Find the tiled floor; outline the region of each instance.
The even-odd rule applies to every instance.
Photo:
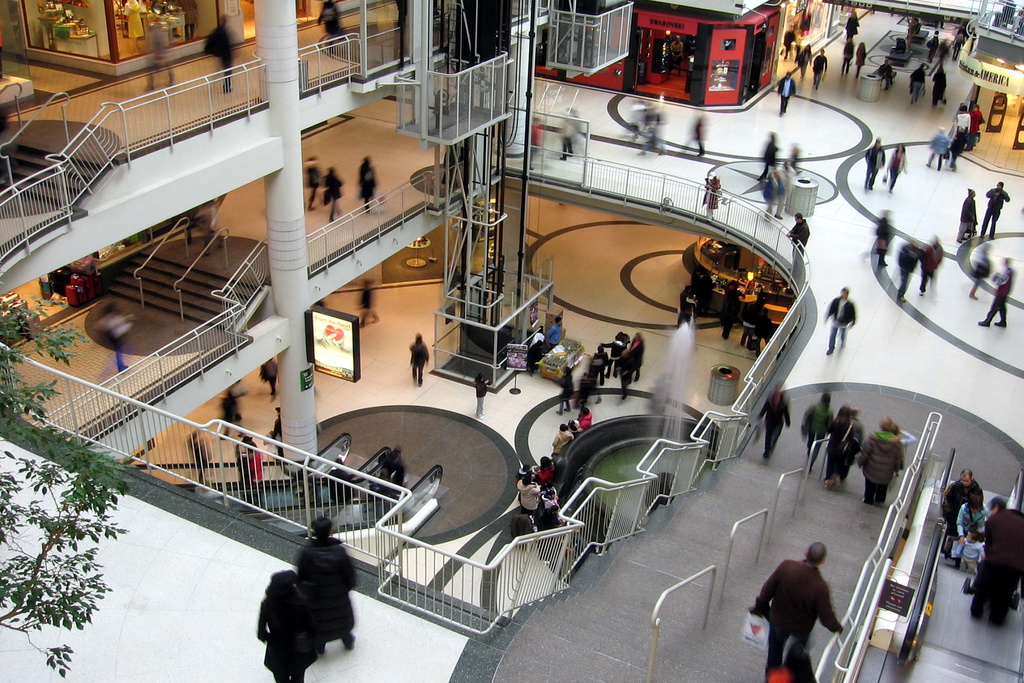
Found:
[[[968,300],[969,279],[962,265],[976,244],[956,248],[953,240],[966,187],[983,192],[1003,179],[1013,200],[1000,220],[1000,236],[991,246],[991,254],[1024,260],[1019,200],[1024,197],[1024,178],[964,158],[958,173],[925,169],[926,143],[938,125],[946,125],[969,85],[950,72],[946,108],[909,103],[903,81],[873,104],[857,100],[855,79],[838,75],[841,43],[826,48],[833,70],[817,92],[798,78],[798,96],[780,119],[777,96],[771,91],[742,111],[706,112],[708,154],[700,159],[687,150],[696,109],[666,105],[668,155],[640,157],[611,109],[628,119],[629,99],[581,88],[575,106],[591,123],[590,155],[699,182],[714,167],[728,190],[760,203],[755,181],[764,139],[774,131],[784,152],[799,144],[803,168],[824,184],[810,226],[811,287],[818,316],[843,286],[850,287],[859,316],[845,349],[826,358],[827,325],[818,326],[786,381],[805,403],[825,383],[845,383],[870,388],[857,396],[870,429],[887,410],[917,432],[930,405],[952,410],[942,447],[955,447],[976,470],[984,470],[986,490],[1007,493],[1021,455],[1024,427],[1018,406],[1024,395],[1024,362],[1016,351],[1021,328],[1019,301],[1013,299],[1007,330],[978,328],[990,299]],[[258,598],[268,572],[279,565],[260,554],[202,534],[178,519],[130,502],[124,507],[134,536],[105,550],[119,584],[103,610],[119,623],[74,634],[82,653],[74,675],[81,680],[172,680],[212,678],[219,666],[240,680],[264,680],[258,645],[251,635]],[[650,391],[666,358],[666,333],[658,327],[674,322],[674,314],[634,298],[622,282],[624,276],[648,298],[671,307],[687,278],[676,256],[642,257],[653,252],[684,250],[694,239],[685,233],[625,223],[587,210],[536,200],[530,221],[531,240],[545,239],[539,255],[555,257],[555,293],[567,308],[566,329],[590,349],[622,330],[642,330],[648,343],[643,378],[633,389]],[[647,599],[619,564],[601,590],[546,606],[519,631],[495,680],[525,680],[524,657],[550,658],[550,680],[635,680],[649,648],[649,634],[624,616],[609,620],[603,600],[616,597],[617,588],[641,603]],[[419,389],[409,382],[408,347],[417,332],[431,345],[440,292],[436,284],[381,289],[376,303],[382,319],[362,332],[363,378],[356,384],[317,376],[317,413],[321,420],[361,408],[398,404],[424,405],[473,416],[472,388],[430,375]],[[614,561],[666,580],[685,571],[672,562],[709,559],[700,552],[715,544],[691,518],[717,525],[723,508],[752,503],[750,491],[802,460],[793,434],[781,457],[765,467],[746,462],[722,478],[717,497],[698,497],[677,506],[661,537],[654,531],[627,545],[620,558],[592,559],[597,585]],[[332,680],[375,667],[395,680],[447,680],[466,640],[415,622],[374,601],[361,601],[360,639],[370,640],[382,623],[392,628],[390,640],[433,639],[429,672],[412,657],[396,658],[370,647],[320,662],[309,671],[314,680]],[[388,140],[403,151],[384,155],[368,139],[393,127],[394,103],[381,102],[305,141],[303,152],[350,175],[364,154],[373,154],[384,188],[397,186],[431,159],[408,138],[392,134]],[[864,258],[874,234],[873,217],[889,209],[901,237],[941,237],[948,255],[927,295],[896,305],[891,271],[876,273]],[[520,376],[517,397],[504,390],[487,396],[484,423],[513,445],[519,428],[528,430],[529,459],[545,453],[560,419],[553,411],[557,385],[539,377]],[[856,504],[856,482],[840,498],[815,495],[807,519],[758,567],[746,563],[733,573],[745,588],[767,573],[767,565],[793,553],[819,533],[840,537],[844,524],[856,523],[862,541],[877,531],[878,516]],[[706,398],[708,367],[724,361],[746,370],[753,357],[714,329],[700,330],[687,388],[691,405],[702,411],[712,407]],[[908,144],[910,167],[891,195],[880,187],[864,192],[862,151],[873,137]],[[155,552],[173,553],[182,538],[214,545],[232,567],[246,566],[241,579],[219,563],[185,561],[181,573],[147,575]],[[256,183],[231,194],[221,215],[247,236],[261,238],[265,229],[261,187]],[[242,380],[253,390],[243,401],[246,427],[265,433],[273,422],[273,405],[254,374]],[[37,656],[2,635],[0,649],[23,681],[49,678]],[[666,665],[684,681],[693,674],[681,658],[708,665],[713,644],[688,635]],[[216,597],[229,604],[202,613],[159,608],[212,586],[241,586]],[[826,571],[844,600],[856,575],[858,544],[841,552]],[[153,624],[165,624],[172,635],[156,661],[166,663],[167,673],[154,673],[138,638]],[[648,411],[644,399],[608,397],[595,409],[596,420]],[[738,655],[729,674],[703,672],[702,680],[758,679],[758,656]],[[872,46],[885,44],[895,21],[877,14],[863,19],[860,38]],[[145,543],[149,523],[174,528],[179,541],[161,540],[155,550]],[[356,311],[357,293],[345,289],[326,298],[328,307]],[[567,177],[582,170],[578,161],[547,157],[543,166]],[[230,644],[213,655],[203,638],[212,621]],[[189,416],[201,422],[220,415],[216,398]],[[899,401],[870,399],[879,387],[906,389]],[[558,664],[561,644],[574,653],[572,669]],[[552,407],[528,424],[523,417],[546,402]],[[116,100],[128,81],[94,98]],[[634,629],[619,641],[600,627]],[[729,632],[729,612],[716,612],[716,625]],[[583,615],[596,629],[571,624],[571,615]],[[311,226],[326,219],[320,208],[306,217]],[[744,594],[727,603],[739,611],[750,596]],[[121,576],[120,566],[139,568],[130,578]],[[624,265],[636,257],[644,260],[627,274]],[[198,624],[198,636],[182,624]],[[343,201],[355,208],[351,191]]]

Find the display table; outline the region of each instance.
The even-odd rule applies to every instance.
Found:
[[[538,366],[540,368],[542,377],[556,381],[560,380],[566,367],[572,368],[578,363],[584,352],[584,347],[579,341],[564,339],[539,361]]]

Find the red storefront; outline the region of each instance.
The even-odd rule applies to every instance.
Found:
[[[724,21],[711,14],[681,9],[673,14],[634,9],[631,48],[629,57],[591,76],[578,76],[569,80],[593,86],[687,102],[696,105],[736,105],[746,101],[772,83],[778,53],[780,12],[778,7],[765,7],[758,11],[730,21]],[[564,79],[564,73],[539,68],[537,73]]]

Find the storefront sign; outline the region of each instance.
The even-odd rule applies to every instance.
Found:
[[[1024,73],[1016,69],[1007,68],[983,62],[971,56],[961,55],[958,64],[959,72],[965,77],[980,86],[1015,95],[1024,95]]]
[[[359,333],[359,317],[318,306],[307,313],[306,319],[307,345],[307,355],[317,370],[354,382],[360,380]]]
[[[666,15],[660,15],[643,12],[636,12],[638,27],[656,30],[661,30],[677,34],[687,35],[691,35],[696,33],[697,22],[692,19],[688,20],[681,17],[674,17]]]

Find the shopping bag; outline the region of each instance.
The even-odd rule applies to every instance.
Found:
[[[767,619],[761,616],[747,612],[741,636],[743,641],[756,647],[762,650],[767,650],[769,630],[769,623]]]

